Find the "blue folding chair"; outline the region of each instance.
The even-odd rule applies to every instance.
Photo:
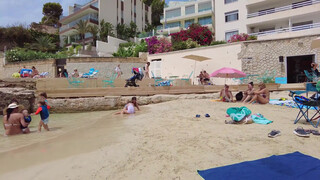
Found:
[[[300,95],[297,95],[296,92],[292,91],[290,91],[289,96],[292,97],[293,100],[297,106],[299,110],[299,112],[294,123],[295,125],[302,117],[314,127],[317,128],[320,122],[320,100],[316,100],[310,99]],[[312,110],[310,109],[314,110],[314,112],[313,114],[312,112],[310,116],[309,110]],[[313,123],[314,120],[318,120],[316,123]],[[309,118],[310,117],[312,118]]]

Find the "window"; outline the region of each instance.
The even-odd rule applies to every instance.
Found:
[[[211,16],[207,16],[209,17],[203,17],[198,19],[198,23],[201,25],[205,25],[212,24],[212,20]]]
[[[226,13],[225,14],[225,22],[229,22],[238,20],[239,15],[238,14],[238,10],[234,11]]]
[[[232,36],[238,34],[239,33],[237,29],[236,31],[232,31],[228,32],[225,33],[225,40],[228,41],[230,40]]]
[[[169,28],[180,27],[180,22],[174,22],[172,23],[167,23],[166,25],[166,29]]]
[[[186,20],[185,23],[185,28],[187,28],[192,24],[194,23],[194,19],[189,19],[191,20]]]
[[[166,18],[171,18],[181,16],[181,8],[177,8],[179,9],[167,10],[166,13]]]
[[[212,9],[212,5],[211,2],[208,2],[204,3],[198,4],[198,12],[208,11]]]
[[[191,5],[193,6],[186,6],[185,9],[185,13],[186,15],[195,13],[195,5]]]
[[[239,0],[224,0],[225,4],[234,3],[232,2],[237,2]]]

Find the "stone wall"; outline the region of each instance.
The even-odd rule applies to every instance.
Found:
[[[106,75],[110,76],[114,71],[115,67],[119,64],[121,69],[123,73],[122,78],[128,78],[132,76],[132,68],[135,67],[144,67],[146,61],[143,60],[139,58],[110,58],[104,57],[102,58],[71,58],[67,60],[67,65],[64,67],[69,71],[67,72],[72,73],[75,68],[77,69],[79,73],[85,73],[89,72],[89,69],[92,68],[99,70],[98,77],[105,77]]]
[[[279,56],[284,56],[285,59],[288,56],[310,55],[314,54],[316,59],[314,60],[319,63],[320,61],[320,50],[312,49],[310,48],[312,40],[316,39],[319,36],[306,36],[304,37],[292,38],[272,40],[265,40],[257,41],[243,42],[241,48],[241,52],[237,55],[242,61],[242,70],[247,74],[256,74],[261,75],[268,71],[270,73],[274,71],[276,72],[276,77],[286,77],[286,66],[285,62],[279,62]],[[256,82],[259,80],[255,79],[250,79]]]
[[[133,57],[126,58],[106,57],[76,57],[67,59],[65,67],[68,71],[71,74],[76,67],[80,73],[85,73],[89,72],[89,69],[92,68],[99,70],[98,77],[105,77],[108,73],[109,77],[113,71],[114,73],[114,68],[119,64],[124,74],[123,74],[122,78],[127,78],[133,76],[131,72],[132,67],[142,67],[146,64],[146,59],[144,59]],[[0,58],[0,79],[7,78],[11,78],[13,73],[17,72],[24,66],[31,69],[32,65],[36,67],[40,73],[43,72],[49,72],[49,77],[55,77],[57,71],[56,64],[56,60],[54,59],[38,60],[17,62],[13,63],[4,63],[4,58]]]
[[[67,99],[48,99],[49,104],[52,106],[51,112],[70,112],[91,111],[95,111],[112,110],[122,108],[130,99],[131,101],[132,96],[108,96],[104,97],[85,98]],[[139,105],[144,105],[164,102],[181,99],[217,99],[219,94],[215,93],[213,94],[193,94],[171,95],[165,95],[143,96],[137,96],[137,100]]]
[[[1,79],[6,78],[11,78],[13,73],[19,72],[20,69],[24,66],[29,69],[31,69],[32,66],[35,66],[39,73],[45,72],[49,72],[49,77],[54,77],[56,73],[55,60],[56,59],[37,60],[28,61],[14,62],[6,63],[4,66],[3,59],[1,59],[0,66],[1,73],[0,76]]]
[[[3,109],[7,107],[13,98],[18,100],[19,102],[19,104],[23,105],[25,109],[26,109],[30,112],[34,112],[34,108],[33,110],[35,100],[34,91],[22,88],[0,88],[0,115],[4,114],[3,113]]]

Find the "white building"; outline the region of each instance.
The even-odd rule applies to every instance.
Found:
[[[157,32],[161,34],[168,34],[180,31],[180,29],[187,28],[190,24],[194,23],[198,23],[202,25],[207,26],[212,30],[214,26],[213,21],[214,17],[212,0],[190,0],[186,2],[176,1],[170,1],[168,7],[165,7],[163,16],[160,22],[164,25],[158,28]]]
[[[80,40],[80,38],[77,34],[77,31],[74,29],[77,23],[81,20],[86,20],[90,23],[88,24],[99,25],[100,20],[104,20],[106,22],[110,22],[115,28],[119,23],[129,25],[131,21],[136,23],[139,31],[143,31],[146,25],[151,23],[151,8],[143,3],[142,0],[93,0],[83,5],[74,4],[76,5],[69,7],[69,12],[68,16],[62,17],[59,21],[62,25],[60,29],[60,38],[63,46],[64,41],[63,39],[67,37],[68,41],[67,45]],[[85,36],[87,42],[92,42],[92,36],[89,32]]]
[[[228,40],[232,35],[240,33],[245,33],[258,36],[258,39],[271,39],[291,37],[295,37],[303,35],[312,35],[320,31],[320,0],[241,0],[213,0],[215,9],[215,27],[216,40]]]

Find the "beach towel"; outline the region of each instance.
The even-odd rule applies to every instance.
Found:
[[[289,107],[291,108],[302,108],[306,109],[308,107],[300,104],[299,103],[299,107],[298,107],[298,106],[293,100],[289,100],[281,101],[277,99],[271,99],[269,102],[269,104],[283,106]],[[309,108],[313,110],[317,109],[314,107]]]
[[[254,123],[261,124],[266,124],[264,125],[272,123],[273,121],[266,119],[262,114],[259,113],[251,115],[251,117]]]
[[[227,109],[227,113],[231,118],[231,119],[235,121],[239,121],[243,120],[243,119],[251,114],[251,109],[250,111],[247,107],[243,106],[241,107],[232,107]]]
[[[219,167],[206,170],[198,170],[199,175],[206,180],[221,180],[219,179],[228,180],[292,180],[319,179],[320,175],[320,160],[316,158],[303,154],[299,152],[296,152],[283,155],[275,155],[265,158],[257,160],[243,162],[236,164]]]

